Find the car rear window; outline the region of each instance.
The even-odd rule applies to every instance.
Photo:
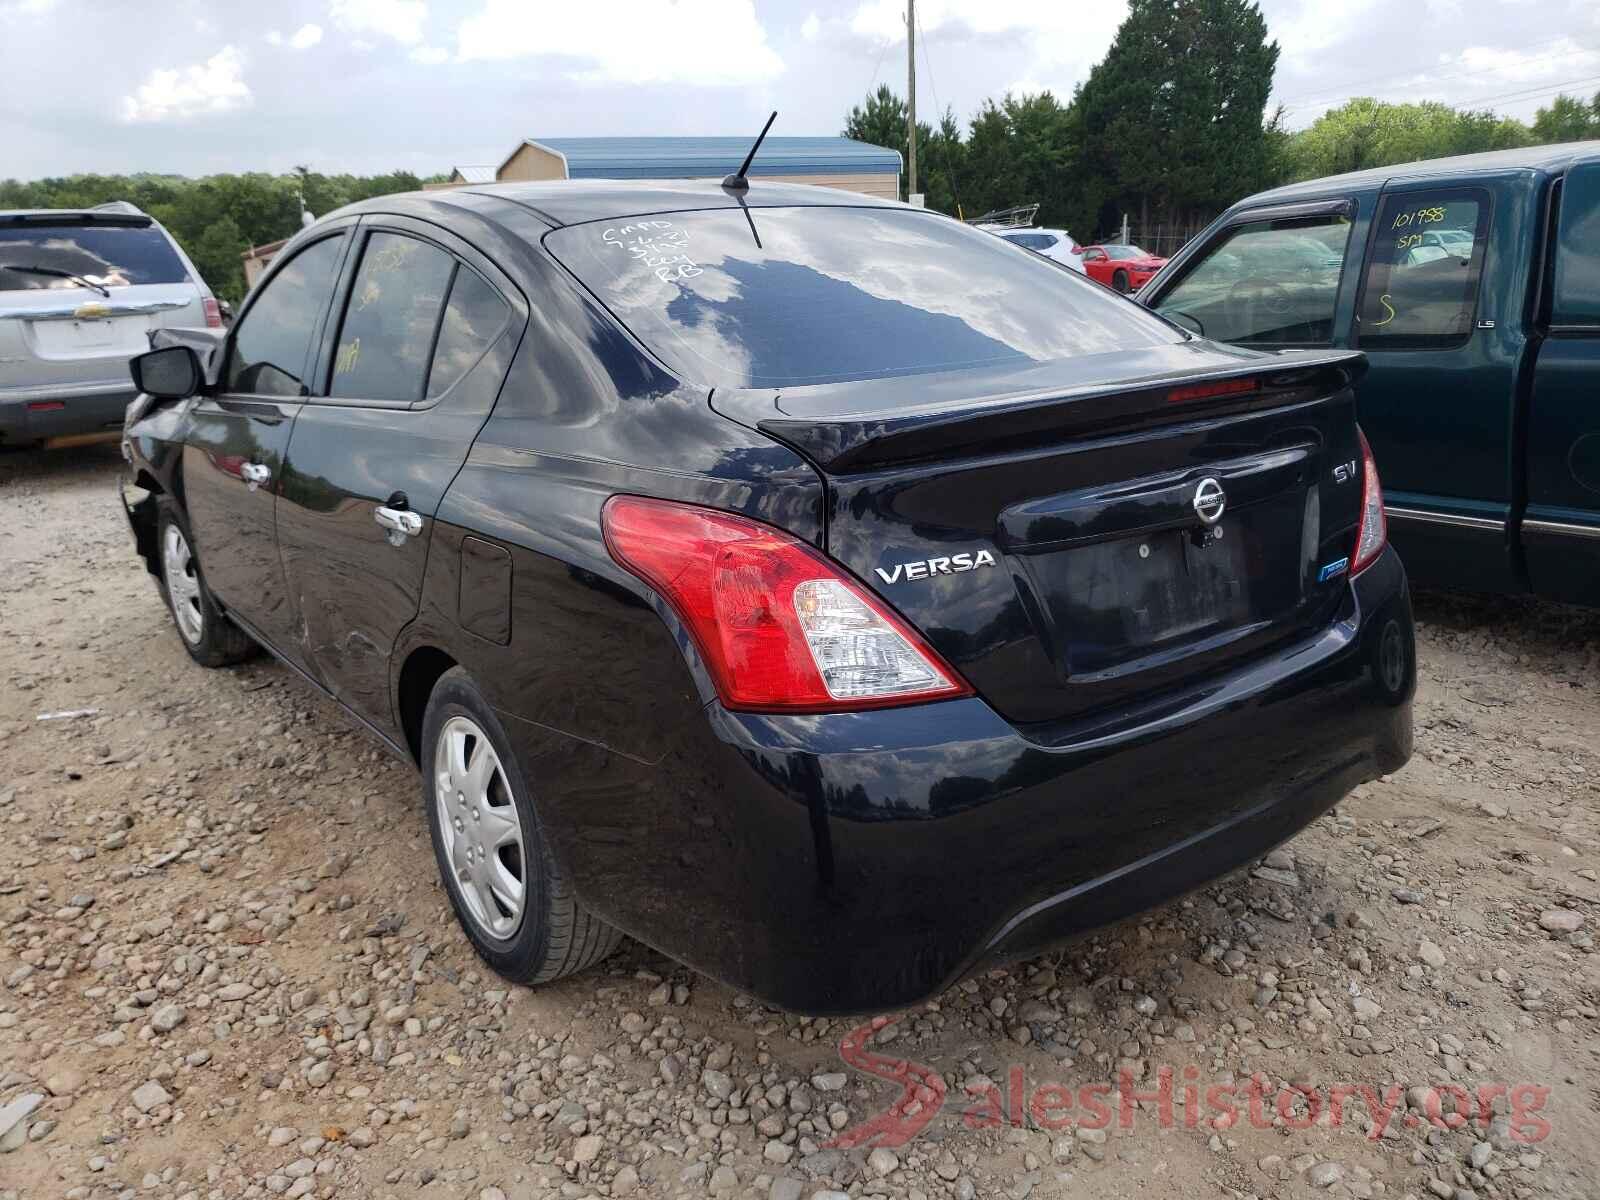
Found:
[[[81,287],[55,271],[82,276],[105,287],[185,282],[189,276],[166,235],[156,226],[94,225],[0,225],[0,291]],[[37,272],[18,268],[41,268]]]
[[[889,208],[797,207],[693,211],[570,226],[549,233],[545,244],[647,346],[683,377],[722,387],[782,387],[1033,362],[1182,341],[1181,333],[1132,304],[1039,257],[1016,254],[993,235],[934,214]]]

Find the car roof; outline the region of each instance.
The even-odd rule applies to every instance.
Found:
[[[340,212],[380,211],[397,200],[462,208],[471,196],[495,199],[526,209],[551,227],[672,211],[804,206],[894,208],[905,209],[906,205],[836,188],[768,182],[753,177],[747,190],[736,194],[714,180],[573,180],[505,183],[454,188],[379,197],[352,205]]]
[[[1564,168],[1577,158],[1600,154],[1600,141],[1588,141],[1524,147],[1389,165],[1289,184],[1254,194],[1238,202],[1236,207],[1318,196],[1333,190],[1353,191],[1379,188],[1393,179],[1438,177],[1498,170],[1556,170]]]

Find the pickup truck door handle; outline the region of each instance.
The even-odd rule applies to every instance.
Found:
[[[375,511],[375,521],[388,531],[388,539],[392,545],[403,546],[408,537],[419,534],[423,526],[423,519],[419,514],[406,510],[381,505]]]
[[[271,471],[269,467],[263,464],[247,462],[240,467],[240,475],[246,483],[248,490],[254,491],[257,487],[268,482],[271,477]]]

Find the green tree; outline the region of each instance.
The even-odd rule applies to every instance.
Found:
[[[926,206],[953,213],[960,184],[953,181],[958,170],[959,134],[953,115],[947,111],[937,133],[925,122],[918,121],[918,189],[926,194]],[[907,136],[908,105],[886,83],[881,85],[866,97],[863,105],[853,106],[846,118],[842,136],[900,152],[903,165],[908,159],[909,144]],[[903,168],[900,183],[901,200],[906,198],[908,181]]]
[[[1263,118],[1280,49],[1270,39],[1258,4],[1250,0],[1133,0],[1105,59],[1093,69],[1073,100],[1082,140],[1082,170],[1097,186],[1085,191],[1098,225],[1108,229],[1124,211],[1137,213],[1142,226],[1158,216],[1168,223],[1196,223],[1242,194],[1275,181],[1280,160]]]
[[[113,200],[127,200],[152,215],[175,237],[215,293],[228,300],[239,300],[244,288],[241,255],[246,248],[289,237],[301,227],[299,195],[314,214],[320,217],[341,206],[375,196],[418,189],[421,181],[414,174],[399,171],[377,176],[324,175],[301,168],[286,176],[263,173],[223,174],[194,179],[168,175],[138,174],[125,176],[81,175],[24,182],[13,179],[0,181],[0,208],[83,208]]]
[[[1542,144],[1569,142],[1600,138],[1600,92],[1596,92],[1591,102],[1563,94],[1556,96],[1549,107],[1539,109],[1532,124],[1531,135],[1533,141]]]
[[[1392,104],[1363,96],[1321,115],[1312,125],[1294,136],[1288,151],[1295,178],[1312,178],[1394,164],[1525,145],[1532,139],[1528,128],[1515,120],[1486,111],[1460,112],[1439,102]]]

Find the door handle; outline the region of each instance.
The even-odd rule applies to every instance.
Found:
[[[375,521],[388,531],[388,539],[393,546],[402,546],[408,537],[419,534],[423,526],[423,519],[418,513],[386,506],[380,506],[375,511]]]
[[[271,477],[271,471],[269,467],[263,464],[246,462],[241,466],[240,473],[247,485],[248,490],[253,491],[259,486],[268,482]]]

